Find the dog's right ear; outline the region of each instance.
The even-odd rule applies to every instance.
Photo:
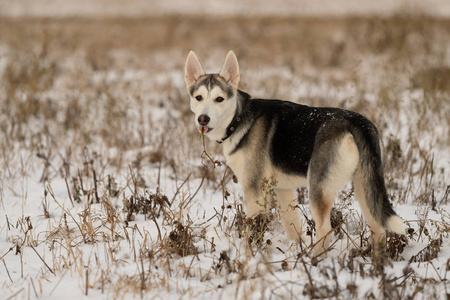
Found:
[[[193,84],[197,81],[199,77],[205,74],[203,69],[196,55],[193,51],[190,51],[187,58],[185,68],[185,80],[187,87],[191,86]]]

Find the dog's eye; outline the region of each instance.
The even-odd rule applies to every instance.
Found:
[[[194,98],[198,101],[201,101],[203,99],[201,95],[199,95]]]
[[[224,101],[224,98],[222,97],[218,97],[214,100],[217,102],[221,102]]]

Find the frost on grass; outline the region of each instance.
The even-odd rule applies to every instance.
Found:
[[[84,295],[100,298],[270,298],[274,299],[333,298],[446,298],[449,293],[447,282],[450,275],[449,138],[449,91],[441,79],[448,77],[448,43],[450,35],[446,21],[406,16],[385,18],[303,19],[279,18],[270,22],[272,30],[268,30],[266,19],[225,18],[219,31],[214,19],[160,17],[154,20],[25,20],[1,19],[0,34],[0,182],[0,298],[78,298]],[[367,116],[377,124],[383,136],[388,193],[394,207],[407,225],[407,237],[388,235],[384,254],[373,258],[370,229],[365,224],[350,184],[337,196],[331,219],[333,229],[328,258],[320,260],[310,256],[315,238],[315,225],[309,213],[307,189],[298,189],[299,206],[306,230],[306,242],[296,247],[286,240],[276,209],[275,182],[269,178],[263,184],[265,213],[252,218],[246,216],[240,187],[224,163],[220,146],[198,138],[189,107],[182,76],[185,56],[193,45],[205,45],[204,36],[210,36],[213,47],[201,55],[208,58],[206,68],[218,67],[232,35],[235,49],[245,63],[244,86],[254,96],[288,99],[310,105],[337,106],[357,111]],[[198,22],[204,22],[196,36],[185,32]]]

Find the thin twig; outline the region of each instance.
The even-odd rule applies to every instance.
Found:
[[[200,184],[195,192],[191,197],[186,203],[184,207],[185,208],[186,208],[196,195],[203,184],[204,181],[208,173],[208,169],[207,168],[203,176]]]
[[[8,276],[12,283],[13,283],[13,281],[11,277],[8,269],[4,260],[3,258],[2,261],[4,265],[7,272]]]
[[[8,298],[6,299],[9,300],[15,298],[16,296],[24,290],[24,288],[22,288]]]
[[[52,274],[56,274],[54,272],[48,265],[36,250],[31,244],[30,246],[38,256],[44,264]]]
[[[152,216],[152,218],[157,228],[158,232],[158,240],[161,241],[162,241],[162,236],[160,228],[158,223],[157,222],[156,217],[153,210],[151,209],[150,208],[150,212]]]
[[[13,247],[11,247],[4,255],[0,257],[0,259],[4,260],[2,259],[10,252],[15,248]]]
[[[98,195],[97,182],[97,178],[96,173],[94,169],[92,169],[93,175],[94,185],[94,189],[95,203],[100,203],[100,199]]]
[[[32,284],[33,290],[35,294],[36,298],[38,298],[38,295],[35,287],[34,282],[31,276],[30,279]]]
[[[53,288],[50,293],[49,295],[50,297],[60,283],[65,276],[67,274],[68,270],[66,270],[59,279],[58,281]]]
[[[89,271],[87,268],[85,274],[87,275],[85,276],[86,282],[85,291],[85,295],[88,296],[89,279]]]
[[[161,168],[161,164],[162,164],[160,160],[158,167],[158,171],[157,184],[156,193],[159,194],[160,190],[160,184]]]
[[[179,193],[180,190],[190,177],[192,173],[189,173],[189,175],[187,177],[177,189],[177,190],[174,195],[170,202],[168,203],[169,207],[171,206],[174,201],[176,197]]]
[[[64,179],[65,179],[65,182],[68,193],[69,199],[71,201],[72,205],[73,208],[74,206],[74,204],[70,190],[67,180],[66,176]]]

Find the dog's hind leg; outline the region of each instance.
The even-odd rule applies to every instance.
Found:
[[[385,235],[385,231],[383,227],[381,222],[375,218],[371,212],[369,204],[367,200],[366,193],[365,185],[370,183],[365,183],[361,168],[358,168],[354,178],[354,187],[355,197],[357,198],[366,221],[371,230],[373,234],[373,238],[375,249],[376,249],[378,245],[384,241]]]
[[[316,246],[314,250],[315,255],[319,255],[325,252],[329,246],[331,235],[331,229],[330,214],[334,199],[338,190],[340,190],[352,177],[359,161],[359,153],[352,135],[348,133],[342,133],[337,136],[317,144],[310,162],[309,171],[309,190],[311,211],[316,227]]]
[[[295,190],[291,189],[276,189],[277,198],[281,220],[286,234],[289,240],[300,242],[301,236],[303,232],[300,213],[298,208],[296,208],[297,203],[297,199],[295,194]]]
[[[312,216],[315,222],[316,232],[316,245],[314,249],[314,254],[319,255],[327,250],[330,242],[330,234],[331,229],[330,214],[333,203],[334,196],[324,194],[321,188],[318,186],[310,187],[310,205]]]

